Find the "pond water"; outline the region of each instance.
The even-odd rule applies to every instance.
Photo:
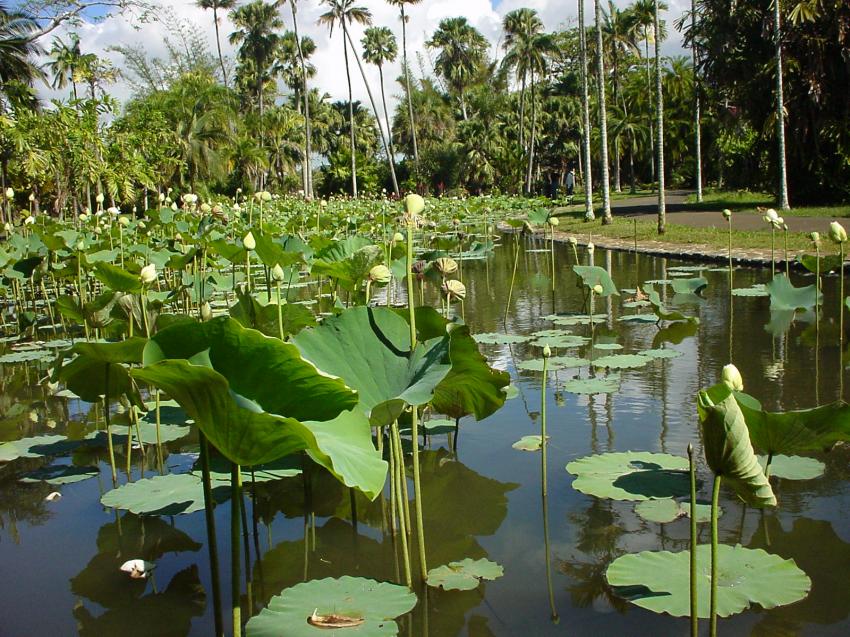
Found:
[[[702,297],[674,295],[669,286],[659,285],[669,305],[700,318],[700,325],[628,323],[616,319],[637,310],[622,307],[629,294],[596,301],[595,312],[604,316],[594,329],[595,343],[620,343],[622,350],[582,347],[554,352],[585,357],[667,348],[683,355],[622,371],[618,391],[589,397],[563,391],[563,384],[574,376],[588,377],[588,367],[550,372],[547,393],[548,461],[547,546],[545,540],[540,455],[511,448],[521,437],[540,433],[541,373],[516,369],[519,362],[540,356],[540,349],[528,344],[480,346],[493,365],[509,371],[520,393],[486,421],[462,420],[456,441],[450,434],[433,435],[421,456],[426,539],[430,567],[465,558],[489,558],[504,567],[504,576],[467,592],[422,591],[415,612],[399,620],[401,635],[440,637],[458,635],[687,635],[688,621],[639,609],[614,595],[604,579],[606,567],[619,555],[649,549],[686,550],[690,527],[686,517],[664,525],[640,519],[633,503],[597,498],[574,491],[566,463],[591,454],[613,451],[653,451],[685,456],[688,443],[696,445],[704,498],[710,497],[710,474],[702,459],[694,398],[699,389],[713,385],[730,359],[740,368],[748,391],[771,410],[801,409],[837,400],[847,380],[837,337],[837,278],[825,278],[825,306],[819,324],[800,314],[789,326],[770,314],[768,297],[729,297],[728,272],[704,263],[709,284]],[[0,635],[212,635],[211,579],[202,513],[145,518],[104,508],[98,499],[112,487],[105,452],[78,448],[58,461],[100,467],[99,477],[60,487],[62,499],[48,503],[44,498],[55,486],[18,483],[19,474],[45,465],[44,459],[18,459],[0,467],[0,560],[3,576],[0,598]],[[816,458],[826,464],[824,476],[806,481],[774,480],[780,507],[765,511],[744,507],[729,489],[723,488],[720,542],[767,550],[795,561],[812,578],[811,594],[802,602],[769,611],[754,609],[719,622],[720,635],[850,635],[850,448],[841,446]],[[246,501],[250,565],[242,616],[258,613],[271,597],[303,580],[348,575],[400,582],[393,542],[382,530],[381,506],[357,497],[355,522],[348,493],[332,480],[314,472],[308,498],[301,476],[259,485]],[[86,403],[47,396],[38,384],[50,362],[4,364],[0,397],[0,442],[46,433],[79,438],[93,430],[97,412]],[[523,335],[556,327],[546,315],[583,312],[583,292],[575,286],[570,246],[557,245],[555,293],[549,275],[549,255],[540,241],[523,243],[506,332]],[[462,263],[468,294],[463,312],[474,333],[501,332],[513,265],[512,238],[507,238],[491,260]],[[596,250],[595,264],[609,267],[619,288],[634,288],[638,282],[696,275],[676,268],[696,263]],[[223,601],[229,604],[229,503],[216,507]],[[195,432],[169,445],[165,464],[171,472],[187,471],[198,456]],[[117,569],[126,560],[142,557],[157,562],[154,580],[131,580]],[[770,281],[770,270],[739,268],[733,277],[737,288]],[[155,453],[133,455],[132,478],[157,475]],[[813,283],[813,277],[791,272],[796,285]],[[590,325],[577,325],[570,332],[590,336]],[[702,524],[699,539],[707,543],[709,527]]]

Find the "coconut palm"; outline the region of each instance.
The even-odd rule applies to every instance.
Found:
[[[83,56],[81,52],[79,38],[76,34],[72,34],[68,43],[59,38],[55,38],[49,51],[50,59],[46,66],[54,78],[50,85],[56,89],[63,89],[70,84],[72,88],[72,93],[74,100],[78,100],[77,84],[83,65]]]
[[[590,124],[589,107],[587,45],[584,12],[584,0],[578,0],[578,10],[580,57],[582,93],[582,140],[584,163],[585,219],[590,220],[594,218],[592,191],[592,175],[590,141]]]
[[[254,94],[258,101],[259,114],[261,119],[264,111],[264,88],[270,77],[270,68],[274,60],[275,51],[279,41],[276,31],[284,26],[279,17],[275,5],[265,3],[261,0],[255,0],[250,3],[237,8],[231,12],[230,17],[237,29],[229,37],[230,44],[239,45],[238,54],[243,70],[250,78]]]
[[[402,61],[405,84],[405,89],[410,127],[411,138],[414,157],[414,161],[418,171],[419,163],[419,152],[418,147],[412,96],[411,88],[410,73],[407,52],[407,40],[406,29],[408,17],[404,8],[408,5],[420,4],[421,0],[386,0],[390,5],[399,7],[402,26],[402,52],[403,56]]]
[[[397,57],[398,49],[395,37],[390,29],[386,27],[371,27],[366,30],[362,41],[363,51],[363,57],[366,62],[377,66],[379,71],[381,94],[389,148],[390,162],[394,164],[395,151],[392,138],[391,123],[389,117],[387,105],[383,72],[384,64],[394,62]]]
[[[486,56],[489,44],[486,38],[463,17],[442,19],[431,39],[426,43],[427,47],[440,50],[434,64],[436,73],[445,80],[448,85],[455,93],[460,103],[462,116],[464,121],[469,119],[467,108],[466,92],[478,77],[486,60]]]
[[[781,9],[780,0],[773,0],[773,15],[775,62],[775,96],[777,139],[779,160],[779,204],[781,209],[786,210],[790,209],[787,178],[785,130],[783,71],[782,36]]]
[[[319,17],[318,23],[327,26],[332,37],[334,27],[339,24],[342,29],[344,57],[348,89],[349,123],[351,162],[351,172],[352,194],[354,198],[358,197],[357,186],[355,136],[355,124],[353,108],[354,104],[353,100],[348,53],[348,26],[355,22],[365,25],[370,24],[372,19],[371,13],[367,8],[354,5],[355,0],[321,0],[323,4],[329,7],[328,11]]]
[[[529,72],[527,55],[531,39],[543,32],[543,23],[536,11],[529,8],[522,8],[510,12],[503,18],[503,29],[505,33],[503,44],[505,55],[502,61],[502,68],[514,71],[520,83],[519,137],[520,146],[525,150],[525,105],[527,78]]]
[[[663,87],[661,71],[661,60],[660,49],[662,37],[659,18],[660,4],[659,0],[654,0],[654,10],[653,31],[655,51],[655,72],[656,88],[655,92],[656,102],[657,149],[658,209],[658,219],[657,230],[659,234],[663,234],[666,229],[665,175],[664,150],[664,110]]]
[[[219,30],[219,21],[218,10],[231,10],[236,4],[235,0],[196,0],[196,6],[202,9],[207,10],[212,9],[214,23],[217,51],[224,85],[228,86],[228,78],[221,47],[221,42]]]
[[[553,38],[550,34],[537,34],[530,38],[526,55],[530,79],[530,83],[532,114],[526,185],[526,190],[529,194],[532,192],[537,124],[537,110],[536,79],[544,76],[548,69],[549,63],[549,58],[558,51]]]
[[[602,192],[603,216],[603,224],[610,224],[613,220],[611,212],[608,155],[607,120],[604,56],[602,25],[600,0],[594,0],[596,42],[597,70],[597,95],[599,111],[600,127],[601,186]]]
[[[31,87],[36,79],[40,79],[43,75],[34,58],[43,53],[43,49],[33,41],[40,31],[40,27],[34,18],[24,11],[8,10],[4,4],[0,4],[0,83],[3,93],[8,95],[11,86],[18,83]]]
[[[303,111],[305,122],[305,155],[304,166],[305,196],[311,199],[314,195],[312,163],[312,123],[309,93],[307,86],[307,79],[312,76],[308,71],[307,59],[315,49],[315,44],[313,44],[313,50],[309,52],[304,48],[304,43],[308,38],[301,39],[299,35],[297,15],[297,0],[289,0],[293,23],[293,29],[298,50],[298,56],[301,67],[302,81]]]

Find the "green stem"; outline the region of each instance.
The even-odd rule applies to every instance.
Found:
[[[224,637],[221,595],[219,586],[220,580],[218,557],[218,551],[211,488],[208,441],[203,433],[199,431],[200,457],[202,472],[205,518],[211,577],[215,627],[215,637]],[[160,398],[157,391],[157,400]]]
[[[231,463],[231,596],[233,637],[241,637],[241,583],[240,579],[241,561],[240,551],[241,529],[241,467],[236,463]]]
[[[697,585],[697,533],[696,492],[696,473],[693,444],[689,444],[688,449],[690,484],[690,613],[691,637],[698,637],[698,608]]]
[[[117,484],[117,473],[114,454],[114,450],[110,422],[109,399],[110,362],[105,365],[105,383],[104,406],[104,416],[107,433],[108,450],[112,477],[113,484]]]
[[[772,278],[776,277],[775,276],[775,228],[771,223],[771,268]]]
[[[716,475],[714,479],[711,510],[711,582],[710,605],[710,637],[717,637],[717,596],[718,562],[718,517],[720,488],[722,479],[720,475]]]
[[[160,426],[161,422],[161,399],[160,392],[157,388],[155,392],[155,409],[156,431],[157,459],[160,474],[163,474],[164,464],[162,449]]]
[[[279,336],[282,341],[284,340],[284,334],[282,312],[281,284],[282,282],[278,281],[276,283],[277,309],[278,322],[279,332]]]
[[[512,292],[514,287],[519,257],[519,234],[517,234],[515,240],[515,255],[512,273],[507,302],[505,308],[505,312],[503,322],[506,325],[512,297]]]
[[[396,499],[395,508],[398,512],[399,531],[405,576],[405,582],[408,588],[412,590],[412,577],[408,544],[408,533],[409,527],[405,527],[403,493],[401,482],[405,480],[403,460],[399,461],[402,455],[400,447],[400,436],[398,432],[397,420],[392,426],[390,441],[392,455],[395,459],[393,465],[394,471],[391,477],[393,484],[393,492]]]
[[[732,221],[730,216],[728,227],[729,225],[728,240],[728,248],[729,270],[729,282],[730,292],[733,288],[733,269],[732,246],[732,240],[733,236]]]
[[[544,498],[547,496],[547,460],[546,429],[547,378],[548,368],[548,357],[544,355],[543,364],[541,398],[541,458],[542,494]]]
[[[788,230],[784,228],[784,255],[785,263],[786,277],[790,278],[790,262],[788,258]]]

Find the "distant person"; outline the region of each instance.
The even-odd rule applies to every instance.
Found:
[[[576,178],[574,169],[571,168],[566,176],[566,183],[567,194],[570,198],[574,195],[575,185]]]

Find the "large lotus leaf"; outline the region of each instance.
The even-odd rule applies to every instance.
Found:
[[[690,501],[681,502],[671,499],[663,499],[661,500],[651,500],[643,501],[636,505],[635,512],[644,520],[663,524],[672,522],[683,517],[690,517]],[[698,502],[696,506],[696,516],[698,524],[710,522],[711,516],[711,504]],[[722,516],[722,509],[717,513]]]
[[[804,266],[809,272],[814,273],[826,274],[831,271],[837,271],[841,265],[841,260],[839,255],[823,255],[818,259],[817,255],[804,254],[797,256],[797,262]]]
[[[770,304],[771,310],[791,310],[812,308],[823,300],[823,294],[818,292],[816,284],[798,288],[793,286],[785,274],[779,273],[765,287],[770,297]]]
[[[117,292],[134,293],[139,293],[142,288],[141,281],[138,275],[134,275],[121,267],[102,261],[95,264],[94,269],[94,273],[97,279],[107,287],[112,290]]]
[[[770,484],[764,473],[752,446],[744,416],[729,388],[725,385],[717,385],[710,392],[702,391],[698,394],[697,405],[707,463],[714,473],[730,483],[741,498],[750,504],[759,507],[776,506],[777,502]],[[725,398],[720,399],[724,394],[722,389],[726,387]]]
[[[68,389],[87,402],[98,402],[107,392],[108,383],[108,398],[116,398],[122,395],[128,395],[139,407],[144,405],[136,389],[124,364],[137,364],[142,362],[144,349],[147,342],[144,338],[134,337],[121,342],[109,343],[94,343],[82,342],[61,353],[55,378],[65,383]],[[76,355],[70,362],[65,363],[66,358]]]
[[[359,408],[369,415],[373,425],[389,425],[400,415],[405,405],[423,405],[431,401],[436,387],[449,374],[450,335],[417,344],[414,352],[410,356],[410,328],[408,323],[396,313],[385,308],[354,307],[326,320],[317,328],[302,331],[291,340],[304,357],[324,371],[342,378],[351,387],[357,390],[360,399]]]
[[[606,297],[612,295],[620,295],[608,272],[604,268],[597,266],[588,266],[574,265],[573,270],[582,280],[583,284],[591,290],[597,285],[602,285],[603,291],[599,296]]]
[[[427,584],[432,587],[447,590],[474,590],[482,580],[495,580],[504,574],[502,566],[487,559],[472,560],[468,558],[461,561],[451,563],[430,570],[427,575]]]
[[[202,480],[199,474],[187,473],[185,474],[169,474],[127,483],[104,494],[101,498],[101,502],[104,506],[128,511],[141,515],[171,515],[188,514],[204,509]],[[226,501],[230,494],[230,485],[222,482],[212,484],[212,499],[218,502]]]
[[[671,283],[674,293],[687,295],[691,294],[698,295],[708,286],[708,281],[703,277],[695,277],[697,278],[679,279],[673,279]]]
[[[306,327],[315,326],[316,320],[312,312],[302,304],[284,303],[280,308],[280,318],[279,313],[279,306],[275,304],[262,305],[251,293],[241,288],[236,288],[238,302],[230,308],[230,316],[245,327],[255,329],[268,336],[279,337],[280,333],[279,318],[282,324],[284,338],[297,333]]]
[[[26,474],[18,480],[23,483],[44,482],[51,485],[57,485],[69,484],[82,481],[99,475],[99,467],[89,466],[59,465],[54,465],[41,468]]]
[[[778,478],[789,480],[809,480],[817,478],[823,475],[825,471],[825,464],[813,458],[798,456],[775,455],[771,459],[769,472],[771,476]],[[767,460],[767,456],[758,456],[762,465],[766,466]]]
[[[602,367],[610,369],[629,369],[642,367],[653,361],[652,357],[636,354],[619,354],[601,357],[592,361],[595,367]]]
[[[806,410],[782,412],[771,412],[764,410],[759,402],[754,397],[736,391],[734,395],[749,430],[751,443],[762,452],[773,454],[795,454],[828,450],[839,441],[850,441],[850,405],[841,401]],[[717,389],[711,388],[711,397],[715,398]]]
[[[565,357],[552,357],[547,360],[542,358],[526,360],[520,362],[516,365],[517,369],[527,371],[534,371],[538,372],[542,371],[545,363],[548,371],[556,371],[568,368],[573,368],[582,367],[590,363],[589,359],[563,356]]]
[[[589,456],[569,463],[566,468],[569,473],[577,476],[573,483],[573,488],[583,493],[597,497],[631,501],[679,497],[690,493],[690,482],[687,459],[671,455],[646,452],[617,452]]]
[[[697,324],[700,320],[696,317],[689,317],[676,310],[671,310],[665,307],[658,292],[650,285],[644,285],[644,291],[653,307],[653,310],[658,319],[672,322],[681,321],[686,321]]]
[[[312,637],[337,632],[365,637],[390,637],[398,634],[398,627],[394,619],[412,610],[416,604],[416,595],[403,586],[361,578],[344,576],[338,579],[330,578],[305,582],[285,590],[281,595],[274,597],[266,608],[250,620],[246,626],[246,637],[278,637],[284,633],[289,637]],[[352,627],[331,631],[310,625],[307,619],[315,613],[320,616],[336,615],[364,620],[362,624]]]
[[[382,249],[361,236],[354,236],[336,242],[316,255],[311,268],[311,274],[329,277],[337,280],[340,284],[349,289],[355,286],[364,280],[372,267],[380,263],[383,256]]]
[[[37,458],[62,454],[73,450],[81,444],[79,441],[74,441],[60,435],[44,435],[35,437],[29,437],[0,444],[0,462],[6,462],[20,458]]]
[[[482,333],[473,335],[476,342],[483,344],[514,344],[529,342],[532,338],[531,336],[497,333]]]
[[[770,295],[764,284],[754,284],[753,286],[746,288],[737,288],[732,291],[732,296],[747,297],[766,297]]]
[[[254,232],[253,235],[255,239],[256,245],[255,251],[263,263],[271,269],[277,264],[282,268],[290,266],[303,261],[302,255],[298,252],[287,251],[283,244],[280,243],[269,234],[261,232]]]
[[[720,544],[718,551],[717,614],[723,618],[744,611],[752,605],[758,605],[765,609],[794,603],[806,597],[811,588],[811,580],[794,562],[761,550]],[[637,554],[628,554],[616,559],[607,569],[606,578],[618,594],[635,604],[651,611],[681,617],[690,616],[690,552],[645,551]],[[698,545],[697,550],[697,615],[702,618],[709,618],[711,567],[710,545]]]
[[[564,390],[571,393],[585,394],[613,393],[618,391],[620,387],[620,376],[615,374],[602,377],[597,377],[582,379],[578,378],[567,381],[563,386]]]
[[[455,326],[450,330],[449,358],[452,368],[435,389],[432,404],[436,411],[456,419],[471,414],[478,420],[484,419],[502,407],[505,401],[504,389],[510,382],[510,374],[496,370],[487,365],[487,360],[480,352],[477,344],[471,336],[467,326]]]

